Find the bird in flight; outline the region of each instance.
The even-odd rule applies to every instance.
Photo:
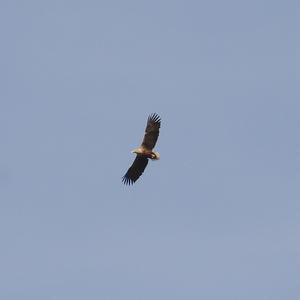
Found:
[[[127,185],[130,185],[136,182],[138,178],[142,175],[148,163],[148,159],[155,160],[159,160],[160,156],[158,152],[153,151],[159,135],[159,131],[161,123],[160,117],[156,113],[152,113],[148,118],[143,141],[141,146],[131,151],[131,152],[136,154],[136,157],[133,163],[126,173],[122,178],[122,182]]]

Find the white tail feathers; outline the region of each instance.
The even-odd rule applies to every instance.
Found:
[[[153,159],[155,160],[159,160],[160,158],[160,154],[157,152],[153,152],[155,156]]]

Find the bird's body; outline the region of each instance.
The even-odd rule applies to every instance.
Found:
[[[158,160],[160,157],[159,153],[153,150],[158,138],[161,121],[159,116],[157,114],[153,114],[148,117],[147,124],[143,141],[140,147],[136,148],[131,152],[136,154],[136,157],[132,165],[128,170],[126,174],[123,176],[122,180],[124,184],[132,184],[141,176],[145,169],[148,163],[148,159],[154,160]]]
[[[134,153],[138,155],[139,156],[143,156],[153,160],[158,160],[160,158],[160,154],[158,152],[149,150],[146,148],[142,146],[140,146],[140,147],[133,150],[132,153]]]

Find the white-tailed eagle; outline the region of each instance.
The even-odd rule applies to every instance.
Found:
[[[132,151],[131,152],[136,154],[136,158],[131,166],[123,177],[122,180],[124,184],[128,185],[132,184],[137,181],[137,179],[141,176],[145,169],[148,163],[148,159],[155,160],[159,160],[160,156],[158,152],[153,151],[159,135],[159,131],[161,123],[160,117],[155,113],[149,116],[148,118],[143,141],[140,147],[137,148]]]

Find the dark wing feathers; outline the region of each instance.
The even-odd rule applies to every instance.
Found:
[[[142,147],[144,147],[149,150],[152,150],[154,147],[157,141],[159,135],[159,131],[161,123],[161,119],[160,118],[157,114],[153,113],[155,114],[151,114],[148,118],[146,127],[145,132],[144,138],[142,143]]]
[[[140,156],[136,156],[136,157],[133,163],[129,169],[128,169],[127,173],[123,176],[122,180],[124,184],[128,185],[132,184],[141,176],[145,169],[148,163],[148,159],[145,157]]]

